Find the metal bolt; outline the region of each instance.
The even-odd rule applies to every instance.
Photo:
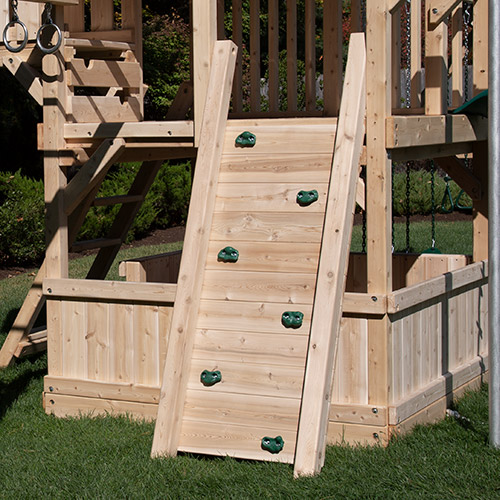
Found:
[[[376,408],[372,408],[372,413],[374,414],[378,414],[378,409]]]
[[[54,390],[54,389],[51,385],[49,388],[50,393],[51,392],[55,391]]]
[[[438,10],[437,8],[433,8],[432,11],[432,12],[434,15],[438,14]]]
[[[55,404],[54,400],[50,400],[50,404],[53,405]]]
[[[375,439],[379,439],[379,437],[378,433],[373,433],[373,438]]]
[[[50,288],[48,288],[47,291],[50,295],[52,293],[52,289]]]
[[[372,296],[371,299],[373,302],[377,302],[378,298],[376,296]]]

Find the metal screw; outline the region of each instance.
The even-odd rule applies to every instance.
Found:
[[[438,9],[437,8],[433,8],[432,11],[432,13],[436,15],[438,13]]]
[[[371,299],[373,302],[377,302],[378,298],[376,296],[372,296]]]
[[[47,291],[50,295],[52,293],[52,289],[50,288],[48,288]]]
[[[379,437],[378,433],[373,433],[373,438],[375,439],[379,439]]]
[[[51,392],[55,391],[54,390],[54,389],[51,385],[49,388],[50,393]]]
[[[50,404],[53,405],[55,404],[54,400],[50,400]]]
[[[378,414],[378,409],[376,408],[372,408],[372,413],[374,414]]]

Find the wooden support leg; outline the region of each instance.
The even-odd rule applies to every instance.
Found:
[[[488,259],[488,199],[487,195],[488,191],[488,150],[487,141],[474,143],[473,152],[473,175],[481,181],[482,192],[482,196],[480,200],[474,200],[473,205],[473,261],[476,262],[483,260]]]

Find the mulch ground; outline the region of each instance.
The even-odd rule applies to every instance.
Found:
[[[123,246],[123,248],[129,248],[143,246],[149,246],[175,242],[183,241],[185,232],[185,226],[178,226],[166,229],[156,230],[149,235],[143,238],[134,241],[129,244]],[[10,278],[33,269],[33,266],[25,266],[0,267],[0,280]],[[472,220],[472,216],[456,212],[449,214],[436,214],[436,221],[452,222],[460,220]],[[411,217],[411,222],[430,221],[432,216],[426,216],[416,215]],[[88,251],[77,254],[73,253],[69,254],[70,259],[92,254],[97,251]],[[354,225],[360,225],[362,222],[361,214],[355,214]],[[407,219],[404,217],[395,217],[395,223],[404,223]]]

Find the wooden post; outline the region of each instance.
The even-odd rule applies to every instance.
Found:
[[[315,0],[306,0],[305,3],[305,91],[306,111],[314,111],[316,108],[316,48],[315,25],[315,10],[316,4]]]
[[[268,89],[269,109],[270,112],[277,112],[279,108],[279,4],[278,0],[269,0],[268,25],[268,42],[269,64],[269,74]]]
[[[194,142],[195,146],[199,145],[201,126],[207,93],[208,84],[210,73],[212,52],[214,43],[217,39],[217,0],[192,0],[192,18],[193,48],[193,67],[192,71],[194,100]]]
[[[386,117],[391,116],[391,19],[384,2],[377,0],[367,0],[367,136],[366,143],[368,168],[366,181],[367,239],[367,277],[368,293],[377,294],[386,294],[392,292],[392,236],[391,163],[386,152]],[[371,319],[368,323],[368,396],[369,404],[384,406],[388,403],[388,358],[387,353],[390,324],[386,315],[381,319]]]
[[[287,111],[297,111],[297,0],[288,0],[287,3],[287,101]]]
[[[324,461],[335,353],[342,314],[342,299],[345,287],[358,175],[359,160],[363,143],[366,93],[365,80],[366,53],[363,33],[351,34],[349,54],[335,145],[321,251],[307,358],[295,459],[295,475],[311,475],[319,472]]]
[[[261,70],[260,66],[261,62],[260,47],[260,0],[251,0],[250,3],[250,107],[252,112],[256,112],[260,111],[260,78]]]
[[[210,234],[223,142],[233,78],[237,47],[230,41],[219,41],[214,44],[213,64],[209,83],[198,155],[198,166],[195,172],[181,263],[179,273],[178,286],[172,319],[156,425],[151,456],[176,454],[181,430],[182,418],[199,304],[203,279],[203,272]]]
[[[236,113],[241,112],[243,108],[242,103],[243,98],[242,85],[243,80],[242,61],[242,53],[239,49],[237,58],[234,78],[232,96],[233,96],[232,103],[232,111]],[[242,44],[242,4],[241,0],[232,0],[232,33],[231,40],[240,48]]]
[[[462,105],[464,101],[464,93],[463,76],[464,78],[463,59],[464,54],[463,45],[463,11],[461,5],[453,11],[452,18],[452,100],[452,107],[458,107]]]
[[[411,8],[411,41],[410,45],[411,55],[411,108],[418,108],[422,106],[421,97],[421,75],[422,71],[421,50],[421,39],[422,35],[421,22],[421,0],[412,0],[410,10]]]
[[[474,1],[473,14],[473,97],[488,88],[488,0],[478,0]]]
[[[342,30],[338,29],[342,22],[342,2],[335,0],[324,0],[323,28],[324,34],[324,50],[323,59],[324,69],[323,73],[324,77],[324,114],[327,116],[338,116],[340,105],[340,100],[342,84]]]
[[[488,144],[485,140],[484,142],[475,142],[473,146],[473,158],[472,163],[474,176],[480,180],[482,191],[482,196],[480,200],[473,200],[473,261],[476,262],[488,259]]]

